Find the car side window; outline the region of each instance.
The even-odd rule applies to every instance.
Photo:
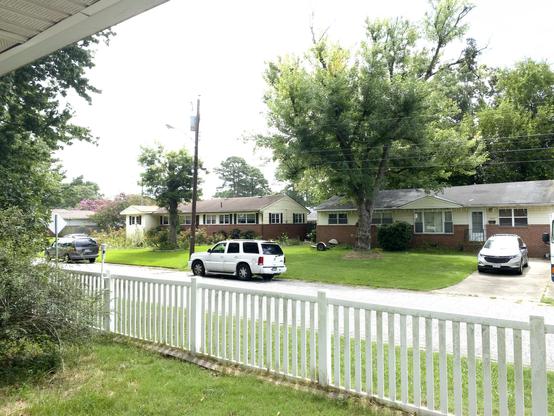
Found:
[[[211,252],[214,253],[224,253],[225,251],[226,243],[220,243],[218,244],[212,248]]]
[[[255,254],[259,254],[259,250],[258,245],[257,243],[249,242],[244,242],[243,245],[243,253]]]
[[[521,238],[518,238],[519,247],[520,249],[524,248],[525,245]]]
[[[229,243],[227,249],[227,253],[239,253],[239,243]]]

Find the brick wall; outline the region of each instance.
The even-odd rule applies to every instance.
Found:
[[[468,225],[454,225],[453,228],[454,234],[413,234],[412,246],[417,247],[438,247],[456,250],[465,249],[467,245],[466,237],[468,228]]]
[[[229,234],[235,229],[238,229],[242,231],[253,231],[256,236],[260,236],[264,239],[276,239],[283,234],[285,234],[290,238],[304,240],[308,230],[308,224],[225,224],[218,224],[214,225],[199,225],[198,229],[204,229],[209,235],[223,231]],[[181,229],[186,229],[191,228],[188,226],[181,226]]]
[[[487,237],[491,236],[494,234],[516,234],[521,237],[528,247],[530,257],[544,257],[545,254],[549,252],[549,247],[542,242],[542,233],[549,233],[549,224],[539,225],[529,225],[525,227],[506,227],[488,224],[486,227]]]

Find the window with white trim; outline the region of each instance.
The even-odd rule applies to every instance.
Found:
[[[390,224],[394,223],[393,222],[392,212],[388,211],[374,211],[373,214],[372,220],[372,224],[377,225]]]
[[[305,219],[305,214],[303,213],[293,213],[293,223],[296,224],[303,224],[306,222]]]
[[[206,215],[205,218],[205,224],[217,224],[217,215]]]
[[[347,213],[345,212],[338,212],[334,213],[329,213],[328,220],[328,224],[332,225],[335,224],[348,224],[348,220]]]
[[[134,225],[135,223],[135,216],[129,216],[129,225]]]
[[[499,211],[499,225],[502,226],[514,227],[519,226],[527,226],[528,224],[527,209],[523,208],[500,208]]]
[[[272,224],[281,224],[282,222],[282,217],[283,217],[282,213],[270,213],[269,216],[269,223]]]
[[[243,213],[237,215],[237,223],[240,224],[255,224],[256,222],[256,214],[252,213]]]
[[[231,214],[223,214],[219,215],[219,223],[222,224],[231,224]]]
[[[185,215],[183,220],[183,224],[186,225],[191,225],[192,223],[192,216],[190,215]]]
[[[142,216],[141,215],[137,215],[139,216],[136,216],[136,223],[137,225],[141,225],[142,220]]]
[[[169,216],[162,215],[161,217],[160,215],[160,225],[169,225]]]
[[[452,234],[453,230],[452,211],[436,210],[425,210],[423,211],[415,211],[414,216],[414,233],[433,234]]]

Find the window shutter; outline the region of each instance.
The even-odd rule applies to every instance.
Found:
[[[203,224],[206,224],[206,216],[207,215],[203,214]]]
[[[283,221],[283,215],[284,214],[280,213],[280,222],[282,225]]]
[[[259,213],[256,213],[256,224],[259,224]]]

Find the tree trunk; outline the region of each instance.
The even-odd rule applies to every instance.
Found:
[[[177,233],[179,225],[178,214],[177,205],[178,207],[177,201],[172,201],[169,205],[169,245],[173,248],[177,248]]]
[[[373,206],[372,201],[367,199],[368,198],[363,198],[357,202],[358,208],[358,220],[355,247],[353,247],[357,250],[371,250],[371,227],[373,212]]]

